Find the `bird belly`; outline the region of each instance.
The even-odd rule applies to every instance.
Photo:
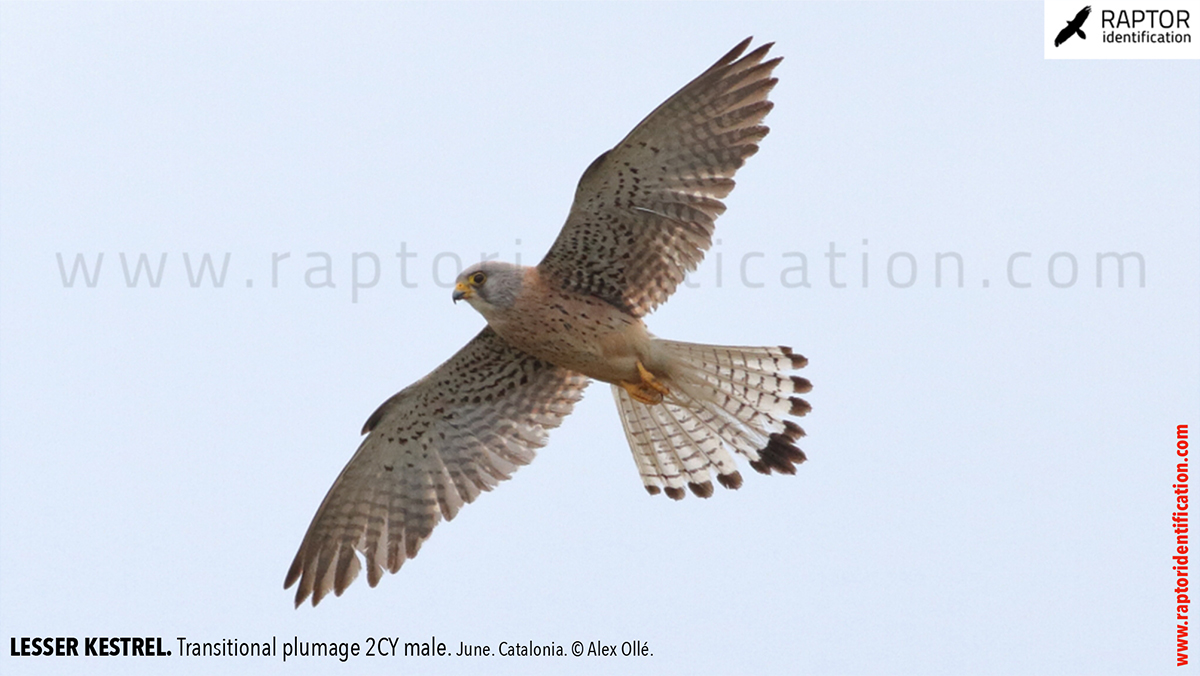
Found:
[[[505,321],[508,317],[490,317],[489,322],[499,335],[515,348],[565,369],[576,371],[595,379],[611,383],[639,381],[638,360],[649,368],[654,360],[653,341],[641,320],[599,299],[571,294],[556,295],[533,307],[523,307],[509,316],[520,321]]]

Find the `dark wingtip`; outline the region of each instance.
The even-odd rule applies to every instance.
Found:
[[[731,63],[739,57],[753,41],[753,37],[752,35],[745,38],[736,45],[722,57],[720,63]]]
[[[806,436],[806,432],[798,425],[790,421],[784,420],[784,430],[782,435],[787,437],[790,441],[794,441]]]
[[[725,67],[735,62],[743,53],[753,40],[753,36],[749,36],[741,41],[714,63],[706,72],[706,74]]]
[[[798,397],[789,398],[791,405],[789,412],[789,415],[796,417],[802,417],[811,411],[811,405],[805,400]]]
[[[665,492],[668,497],[674,500],[681,500],[686,496],[686,492],[683,488],[673,487],[666,487]]]
[[[734,471],[728,474],[720,474],[717,478],[719,483],[725,488],[735,490],[741,487],[743,483],[743,479],[739,471]]]
[[[705,481],[700,483],[694,482],[689,482],[688,487],[695,496],[702,498],[708,498],[712,496],[714,492],[714,488],[711,481]]]
[[[812,385],[809,379],[798,376],[791,376],[791,381],[793,384],[793,391],[796,393],[809,393],[812,389]]]
[[[649,495],[653,496],[658,495],[661,491],[660,487],[656,485],[645,485],[644,487]]]
[[[775,42],[768,42],[761,45],[749,53],[743,56],[743,54],[753,41],[753,36],[749,36],[740,42],[713,65],[712,69],[718,68],[730,65],[739,60],[760,61],[770,50],[774,46]],[[777,63],[782,60],[782,57],[776,57],[772,62]]]
[[[780,350],[791,359],[792,369],[800,369],[805,367],[808,363],[807,358],[802,355],[795,354],[791,348],[787,346],[779,346]]]
[[[806,457],[802,450],[795,446],[793,442],[804,434],[802,429],[792,424],[790,429],[785,422],[785,432],[772,434],[766,446],[759,450],[759,460],[750,463],[755,470],[764,474],[769,474],[775,471],[785,474],[794,475],[796,471],[796,465],[804,462]]]
[[[743,61],[760,62],[776,43],[768,42],[759,46],[744,56],[739,60]],[[752,39],[752,36],[738,45],[743,49],[746,47]],[[782,57],[777,57],[772,60],[775,64],[782,60]]]
[[[302,565],[300,553],[298,553],[286,575],[283,588],[288,589],[302,577]],[[301,584],[298,588],[294,596],[294,608],[298,609],[309,597],[309,593],[305,591],[305,585]],[[314,606],[316,601],[314,599]]]
[[[283,587],[285,590],[289,588],[299,579],[301,572],[301,563],[300,558],[298,555],[291,565],[286,575]]]

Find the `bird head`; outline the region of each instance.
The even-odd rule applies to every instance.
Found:
[[[483,262],[470,266],[458,276],[452,297],[454,301],[465,300],[475,309],[486,316],[492,311],[506,309],[511,307],[521,289],[525,268],[505,262],[492,260]]]

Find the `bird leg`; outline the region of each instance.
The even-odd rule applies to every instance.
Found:
[[[670,394],[670,390],[645,368],[639,359],[636,364],[641,378],[640,382],[633,383],[622,380],[621,384],[633,399],[647,405],[653,405],[661,403],[665,395]]]

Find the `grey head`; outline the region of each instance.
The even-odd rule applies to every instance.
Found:
[[[456,284],[452,297],[454,301],[465,300],[486,317],[490,311],[507,309],[512,306],[521,290],[525,271],[524,267],[501,261],[491,260],[470,266],[457,277]]]

